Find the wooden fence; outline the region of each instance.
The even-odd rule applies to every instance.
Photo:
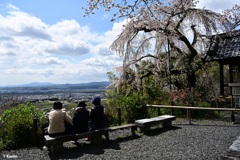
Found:
[[[187,117],[189,121],[189,124],[191,124],[191,114],[192,110],[203,110],[220,111],[230,111],[231,113],[230,118],[231,116],[231,121],[234,122],[235,122],[235,117],[234,112],[240,111],[240,108],[220,108],[204,107],[197,107],[183,106],[179,106],[163,105],[152,105],[148,104],[147,106],[146,104],[146,107],[155,108],[159,109],[158,110],[158,115],[160,115],[160,108],[166,108],[171,109],[171,114],[174,115],[174,109],[186,109],[187,111]]]

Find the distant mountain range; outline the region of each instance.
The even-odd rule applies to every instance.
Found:
[[[71,83],[63,84],[58,84],[47,82],[34,82],[27,84],[18,85],[4,86],[0,87],[1,88],[7,88],[11,87],[9,88],[18,87],[52,87],[56,88],[60,87],[62,88],[69,87],[67,88],[71,87],[78,88],[78,87],[82,88],[82,87],[86,88],[90,87],[91,88],[93,87],[94,88],[102,86],[104,87],[105,85],[105,87],[109,85],[111,83],[107,81],[102,81],[100,82],[92,82],[86,83],[70,84]]]
[[[35,82],[28,84],[18,85],[14,86],[10,86],[0,87],[0,94],[48,94],[59,93],[63,93],[67,92],[68,93],[91,92],[95,91],[97,92],[101,91],[101,92],[105,91],[108,86],[109,86],[110,82],[106,81],[101,81],[103,82],[91,82],[87,83],[71,84],[70,83],[64,84],[57,84],[45,82]]]
[[[58,85],[53,83],[47,82],[31,82],[33,83],[19,85],[15,85],[18,87],[32,87],[43,86],[56,85]]]
[[[63,93],[68,93],[66,94],[73,93],[96,93],[105,92],[110,83],[106,81],[101,81],[103,82],[91,82],[87,83],[69,84],[71,83],[63,84],[57,84],[45,82],[35,82],[27,84],[12,86],[8,86],[0,87],[0,95],[2,94],[6,95],[4,94],[11,95],[9,94],[15,95],[13,94],[22,95],[41,95]]]

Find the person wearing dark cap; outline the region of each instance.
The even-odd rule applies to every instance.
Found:
[[[87,105],[86,105],[85,101],[80,101],[77,106],[76,111],[74,113],[73,120],[74,132],[77,133],[81,133],[86,132],[90,129],[88,127],[89,117],[89,112],[86,108]]]
[[[91,109],[90,114],[90,121],[92,125],[93,123],[94,128],[91,130],[102,128],[106,125],[104,125],[105,120],[104,115],[104,108],[101,104],[101,100],[100,96],[97,96],[93,98],[92,103],[95,106]]]

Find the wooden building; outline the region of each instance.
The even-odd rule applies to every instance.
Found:
[[[210,39],[210,44],[209,49],[207,53],[207,59],[211,61],[216,61],[219,63],[220,73],[220,94],[221,96],[225,96],[225,91],[226,89],[230,89],[230,93],[231,95],[232,91],[231,87],[229,87],[229,83],[233,83],[238,84],[238,82],[240,86],[240,30],[230,32],[221,34],[213,36]],[[229,67],[229,75],[224,75],[224,67]],[[229,82],[224,82],[224,78],[225,76],[229,76]]]

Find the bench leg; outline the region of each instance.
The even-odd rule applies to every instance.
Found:
[[[144,127],[140,127],[140,132],[144,133],[144,134],[150,131],[150,126],[146,126]]]
[[[63,143],[58,143],[60,144],[54,144],[50,146],[50,149],[52,153],[58,153],[62,151],[63,151],[64,147],[63,149]]]
[[[109,133],[108,132],[104,134],[106,142],[107,141],[109,141]]]
[[[131,127],[131,133],[133,137],[135,134],[136,129],[137,131],[137,127],[135,126],[133,127]]]
[[[91,144],[98,144],[102,143],[102,134],[99,134],[95,135],[92,137],[91,138]]]
[[[162,123],[163,128],[170,127],[172,126],[172,121],[169,121]]]

